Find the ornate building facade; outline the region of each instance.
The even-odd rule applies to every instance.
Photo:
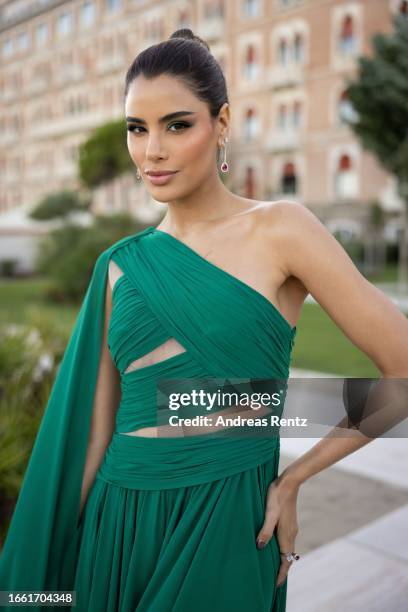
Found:
[[[124,115],[123,90],[126,70],[137,53],[147,46],[166,38],[178,27],[189,27],[208,41],[212,52],[223,67],[229,88],[232,116],[232,130],[228,153],[230,165],[229,185],[236,193],[260,200],[294,199],[313,209],[323,218],[339,223],[344,230],[353,233],[361,211],[374,201],[389,211],[401,209],[392,178],[381,168],[372,155],[364,151],[346,123],[355,114],[345,92],[346,80],[356,74],[358,54],[371,54],[371,37],[377,32],[391,31],[393,13],[408,13],[408,1],[393,0],[0,0],[0,52],[1,58],[0,99],[0,212],[17,207],[30,208],[49,192],[78,186],[77,167],[78,147],[98,125]],[[128,210],[149,222],[162,211],[130,173],[95,193],[95,209],[105,212]]]

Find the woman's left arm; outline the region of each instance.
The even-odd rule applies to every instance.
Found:
[[[289,201],[274,204],[274,215],[279,214],[279,235],[274,234],[275,245],[284,256],[287,276],[296,276],[309,292],[350,340],[372,360],[385,378],[408,378],[408,320],[383,292],[370,283],[359,271],[341,245],[312,212],[301,204]],[[306,453],[289,465],[269,487],[265,520],[257,539],[265,542],[269,540],[276,525],[280,549],[285,552],[292,552],[298,528],[296,513],[297,496],[300,485],[312,476],[367,444],[374,439],[357,432],[353,436],[339,437],[331,432]],[[284,581],[290,565],[286,560],[282,563],[278,580],[278,585]]]

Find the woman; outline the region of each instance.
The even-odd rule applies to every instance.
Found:
[[[298,316],[307,293],[311,292],[350,339],[374,361],[385,376],[404,376],[408,325],[403,315],[376,289],[362,277],[342,248],[310,211],[294,202],[256,202],[234,195],[223,184],[218,173],[216,153],[223,151],[221,171],[228,170],[225,145],[230,131],[230,114],[224,76],[205,42],[186,29],[175,32],[170,39],[146,49],[133,62],[126,76],[125,98],[129,153],[153,198],[169,205],[161,224],[120,240],[100,255],[57,376],[35,444],[0,562],[0,589],[75,590],[76,610],[157,612],[189,610],[283,612],[286,607],[287,574],[293,560],[298,529],[296,507],[299,487],[305,480],[368,442],[370,438],[326,438],[279,474],[279,435],[230,435],[231,428],[169,427],[169,413],[159,409],[165,381],[191,380],[210,385],[219,380],[246,380],[287,381]],[[377,328],[381,344],[370,332]]]

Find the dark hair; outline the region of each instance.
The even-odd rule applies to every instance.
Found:
[[[220,109],[225,102],[229,102],[225,79],[221,67],[210,51],[208,44],[188,28],[177,29],[167,40],[150,46],[137,55],[126,73],[124,97],[126,97],[132,81],[140,74],[147,78],[153,78],[162,74],[169,74],[181,79],[199,99],[207,103],[211,116],[216,117]]]

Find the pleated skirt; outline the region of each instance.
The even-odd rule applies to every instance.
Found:
[[[287,579],[280,587],[275,587],[280,564],[280,553],[275,533],[263,549],[256,548],[256,537],[264,522],[267,488],[277,475],[279,456],[278,450],[266,462],[226,477],[194,485],[150,490],[131,488],[106,481],[99,471],[89,492],[79,525],[78,551],[74,589],[76,593],[76,612],[189,612],[193,609],[197,612],[284,612],[286,608]]]

